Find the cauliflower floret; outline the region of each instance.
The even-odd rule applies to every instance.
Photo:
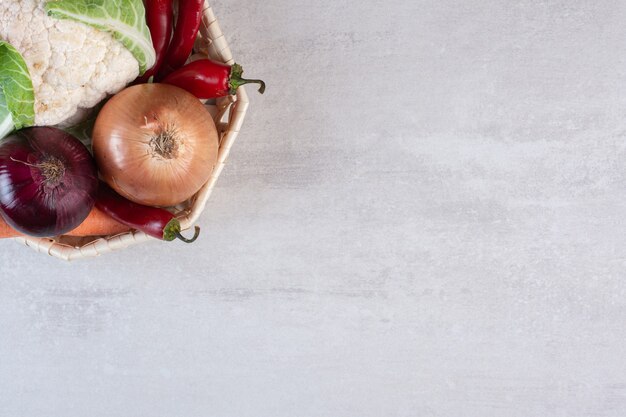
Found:
[[[70,120],[75,121],[107,96],[118,92],[139,75],[139,63],[128,50],[110,34],[75,21],[57,19],[47,16],[44,7],[46,0],[0,0],[0,39],[7,41],[21,53],[29,69],[35,93],[35,124],[39,126],[61,124]]]

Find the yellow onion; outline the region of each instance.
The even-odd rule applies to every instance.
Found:
[[[218,143],[218,134],[210,113],[193,95],[179,88],[163,84],[141,84],[127,88],[110,99],[99,113],[93,130],[93,150],[95,159],[102,177],[115,191],[134,202],[152,206],[173,206],[190,198],[208,181],[217,161]]]

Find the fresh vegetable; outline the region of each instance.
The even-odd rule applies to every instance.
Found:
[[[118,222],[94,206],[85,220],[76,228],[63,235],[76,237],[97,236],[107,236],[119,234],[130,231],[129,227]],[[21,236],[24,235],[17,231],[10,226],[0,217],[0,239]]]
[[[21,236],[23,235],[10,226],[0,217],[0,238],[11,238]]]
[[[100,236],[121,234],[129,231],[129,227],[117,221],[99,209],[94,205],[87,218],[76,228],[66,234],[70,236]]]
[[[137,203],[153,206],[173,206],[186,200],[196,193],[209,179],[217,160],[218,136],[215,125],[207,109],[192,95],[177,87],[161,84],[140,84],[125,89],[107,102],[97,117],[93,133],[93,152],[102,177],[112,188],[123,196]]]
[[[244,84],[253,83],[261,84],[258,91],[263,94],[265,90],[265,83],[260,80],[250,80],[242,78],[243,68],[237,64],[231,66],[208,59],[201,59],[192,62],[177,70],[165,77],[162,82],[182,88],[191,93],[200,99],[207,99],[221,97],[235,94],[238,87]]]
[[[0,214],[9,225],[21,233],[38,237],[50,237],[66,233],[80,225],[90,212],[94,204],[98,184],[96,167],[92,158],[85,146],[74,137],[58,129],[50,127],[33,127],[18,131],[4,139],[0,146]]]
[[[131,52],[110,33],[73,20],[59,19],[55,16],[73,16],[98,23],[105,19],[102,8],[102,18],[98,18],[96,6],[83,7],[84,0],[49,2],[48,7],[53,17],[47,15],[45,10],[46,0],[0,0],[0,40],[8,41],[24,58],[32,83],[34,94],[35,126],[77,123],[84,114],[83,109],[90,109],[109,95],[118,92],[138,76],[140,65]],[[128,30],[126,43],[142,45],[132,50],[145,50],[142,66],[151,66],[150,52],[151,46],[150,34],[143,20],[141,0],[123,1],[103,0],[92,4],[104,4],[108,13],[113,13],[112,17],[106,17],[106,21],[122,31]],[[145,29],[134,31],[125,23],[137,17],[137,25]],[[20,86],[27,86],[20,81]]]
[[[152,42],[156,53],[156,58],[155,63],[139,80],[139,82],[147,82],[153,76],[157,74],[161,66],[169,45],[172,29],[173,9],[172,0],[148,0],[145,2],[147,23],[150,30]]]
[[[168,74],[184,65],[190,55],[193,48],[202,19],[204,0],[179,0],[178,11],[178,16],[173,36],[164,60],[164,63],[158,74],[157,80],[161,79]]]
[[[73,125],[64,127],[62,129],[82,142],[89,149],[91,148],[92,140],[92,134],[96,119],[99,112],[103,106],[104,102],[95,107],[89,112],[87,112],[82,121]]]
[[[0,140],[13,130],[33,125],[34,121],[34,94],[32,84],[26,63],[20,53],[12,46],[6,42],[0,40]]]
[[[139,69],[142,74],[155,63],[155,51],[151,41],[150,31],[146,23],[146,14],[142,0],[55,0],[46,2],[45,9],[48,15],[60,19],[68,19],[80,22],[111,34],[114,38],[122,43],[132,54],[139,63]]]
[[[101,182],[96,201],[96,206],[105,213],[117,221],[131,228],[139,230],[155,238],[167,241],[171,241],[175,239],[179,239],[187,243],[195,241],[199,235],[200,228],[196,226],[194,235],[190,240],[181,235],[181,227],[180,222],[176,219],[172,213],[164,209],[142,205],[132,202],[122,197],[105,184]]]

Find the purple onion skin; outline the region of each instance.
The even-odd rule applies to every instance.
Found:
[[[50,127],[31,127],[14,133],[0,142],[0,214],[8,224],[21,233],[36,237],[51,237],[61,235],[78,227],[89,214],[94,205],[98,186],[97,168],[91,155],[80,141],[64,131]]]

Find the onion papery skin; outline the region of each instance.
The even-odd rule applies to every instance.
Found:
[[[86,218],[94,205],[98,187],[97,169],[94,161],[87,148],[77,139],[64,131],[50,127],[33,127],[18,131],[0,142],[0,214],[7,223],[16,230],[27,235],[37,237],[51,237],[61,235],[78,227]]]
[[[176,205],[192,197],[209,179],[217,162],[219,140],[217,130],[210,113],[196,97],[182,89],[168,85],[155,83],[135,85],[124,90],[110,99],[98,114],[93,133],[93,152],[100,173],[105,182],[119,194],[131,201],[148,206],[167,207]],[[167,137],[163,144],[157,139]]]

